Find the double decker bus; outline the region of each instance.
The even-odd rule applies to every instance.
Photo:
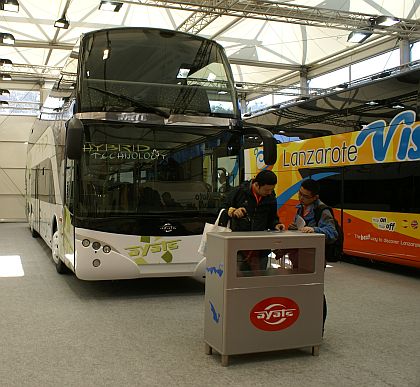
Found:
[[[201,279],[205,273],[205,260],[197,251],[205,222],[214,222],[223,198],[231,188],[238,185],[243,175],[243,147],[245,135],[253,134],[262,138],[266,162],[275,162],[275,140],[268,130],[251,127],[245,129],[242,124],[232,73],[223,48],[214,41],[190,34],[151,28],[114,28],[85,33],[72,53],[50,95],[58,106],[48,112],[45,107],[32,130],[28,147],[27,170],[27,217],[33,236],[41,236],[52,250],[52,256],[58,272],[73,271],[78,278],[86,280],[121,279],[146,277],[191,276]]]
[[[321,181],[321,200],[334,208],[335,216],[342,226],[344,234],[344,253],[353,256],[420,268],[420,122],[414,110],[404,110],[389,119],[380,119],[366,124],[362,130],[300,140],[277,145],[278,159],[274,165],[266,165],[260,155],[260,148],[246,150],[246,170],[252,175],[264,168],[271,168],[278,175],[277,198],[280,218],[287,224],[293,220],[298,202],[298,191],[302,180],[309,178]]]

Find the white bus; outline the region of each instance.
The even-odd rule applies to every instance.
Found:
[[[243,139],[250,134],[259,135],[264,143],[265,158],[269,164],[275,160],[275,142],[269,130],[254,128],[243,128],[231,70],[222,47],[214,41],[190,34],[150,28],[116,28],[90,32],[82,36],[80,44],[72,53],[48,100],[55,100],[58,107],[50,111],[44,110],[33,127],[29,142],[27,164],[27,217],[33,236],[41,236],[52,250],[52,255],[58,272],[73,271],[79,279],[99,280],[173,276],[194,276],[200,280],[205,274],[205,260],[197,251],[205,222],[215,220],[220,205],[229,189],[239,184],[243,168]]]

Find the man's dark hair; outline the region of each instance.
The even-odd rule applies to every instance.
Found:
[[[311,179],[305,179],[307,180],[303,180],[301,184],[301,187],[309,191],[315,196],[315,195],[319,195],[320,191],[320,186],[319,182]]]
[[[259,186],[270,185],[276,185],[277,183],[277,177],[274,172],[273,172],[269,170],[263,170],[258,173],[253,181],[253,182],[257,182]]]

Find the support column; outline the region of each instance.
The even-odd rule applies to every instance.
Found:
[[[41,82],[39,87],[40,93],[40,108],[43,106],[46,100],[49,95],[54,84],[54,82],[48,82],[42,81],[44,82]]]
[[[239,100],[240,104],[240,106],[242,117],[246,112],[246,94],[244,93],[242,93],[238,95]]]
[[[402,39],[399,41],[400,61],[400,65],[402,66],[407,65],[410,61],[411,60],[410,43],[408,39]]]
[[[308,78],[308,69],[306,66],[302,66],[300,72],[300,82],[301,96],[306,97],[310,96],[309,95]]]

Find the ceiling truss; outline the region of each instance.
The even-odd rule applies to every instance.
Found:
[[[231,16],[236,18],[224,30],[247,18],[295,24],[344,30],[367,29],[383,37],[413,40],[420,40],[420,20],[401,19],[400,23],[386,28],[374,25],[373,20],[378,15],[333,10],[261,0],[171,0],[167,1],[153,0],[122,0],[122,2],[131,5],[140,5],[189,11],[193,13],[178,26],[177,30],[196,34],[200,32],[217,18],[221,16]],[[0,72],[7,72],[19,81],[34,81],[39,83],[58,79],[60,67],[48,66],[35,66],[27,64],[13,64],[11,71],[0,66]],[[265,68],[275,68],[288,70],[293,73],[298,73],[303,70],[303,66],[280,63],[274,63],[230,58],[231,64],[246,66],[257,66]],[[50,50],[58,49],[69,51],[73,49],[73,44],[56,43],[57,33],[53,40],[47,42],[16,40],[14,47],[19,48],[42,48]],[[237,90],[248,96],[251,92],[279,92],[284,86],[273,85],[270,80],[270,84],[255,84],[248,83],[247,90]],[[72,0],[66,0],[64,6],[63,13],[64,15]],[[36,20],[33,22],[41,24],[50,23],[50,20]],[[15,16],[3,16],[4,21],[17,19]],[[103,24],[96,28],[106,28]],[[311,67],[305,67],[307,72]]]
[[[168,1],[150,0],[139,0],[135,1],[122,1],[129,4],[139,4],[157,7],[192,11],[197,13],[197,19],[190,22],[185,21],[178,29],[194,33],[201,31],[204,27],[213,21],[214,17],[205,18],[205,15],[221,16],[225,15],[245,18],[249,18],[319,27],[325,27],[343,30],[368,29],[382,35],[396,35],[401,38],[411,38],[420,37],[420,21],[405,19],[400,19],[400,23],[385,28],[373,24],[373,20],[377,15],[333,10],[267,1],[253,0],[172,0]]]

